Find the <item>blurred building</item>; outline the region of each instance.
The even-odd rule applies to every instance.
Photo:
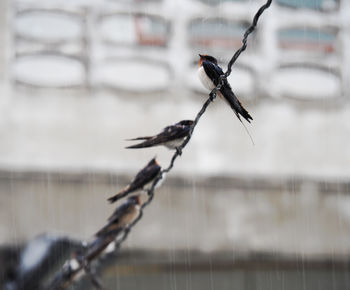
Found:
[[[307,285],[314,289],[345,289],[349,286],[348,265],[350,250],[350,152],[347,140],[350,135],[350,2],[345,0],[278,0],[262,15],[256,31],[248,40],[248,48],[238,60],[229,79],[235,92],[254,118],[252,125],[247,126],[253,137],[255,146],[228,106],[219,100],[212,104],[200,122],[191,141],[141,222],[135,229],[125,245],[132,257],[124,263],[140,262],[173,267],[164,281],[175,283],[178,271],[215,273],[213,280],[193,287],[208,287],[232,271],[238,274],[236,287],[247,289],[281,289],[282,282],[291,285]],[[123,149],[130,144],[124,139],[156,133],[164,127],[183,119],[193,118],[208,96],[196,77],[198,53],[215,54],[224,68],[241,43],[242,36],[263,1],[227,0],[135,0],[43,1],[6,1],[0,2],[0,93],[0,218],[0,245],[21,244],[46,231],[87,240],[103,223],[113,208],[104,200],[125,185],[144,164],[156,154],[162,165],[167,166],[172,153],[162,148],[135,151]],[[135,277],[122,267],[115,270],[112,262],[109,278],[116,270],[124,286],[132,288],[125,277]],[[298,262],[308,260],[305,277]],[[136,249],[157,259],[144,260]],[[280,277],[278,273],[289,270],[295,274]],[[140,267],[135,270],[142,279],[145,269]],[[272,269],[271,273],[260,274],[261,269]],[[275,274],[273,266],[277,259],[279,263]],[[328,277],[323,284],[320,273]],[[177,283],[187,283],[187,276]],[[192,281],[203,281],[200,275]],[[220,284],[217,289],[227,289]],[[196,265],[192,270],[191,261]]]

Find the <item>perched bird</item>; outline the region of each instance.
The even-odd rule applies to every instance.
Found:
[[[183,120],[175,124],[165,127],[162,132],[154,136],[138,137],[139,138],[129,139],[131,141],[140,140],[144,140],[144,141],[135,145],[125,147],[129,149],[144,148],[162,145],[170,149],[178,149],[182,144],[189,133],[193,122],[192,120]]]
[[[16,290],[35,289],[57,289],[53,287],[46,287],[48,282],[52,279],[54,273],[61,267],[64,260],[71,257],[71,252],[83,252],[85,248],[82,243],[72,240],[66,237],[54,236],[47,234],[41,234],[28,242],[20,253],[18,260],[18,265],[15,272],[15,280],[14,282]],[[15,259],[11,256],[6,259]],[[73,272],[70,268],[69,273]]]
[[[220,83],[220,76],[225,74],[219,66],[218,67],[217,59],[212,56],[199,54],[200,58],[199,63],[198,76],[204,87],[211,91]],[[228,103],[233,110],[240,121],[241,121],[240,115],[246,120],[250,123],[253,119],[247,111],[242,105],[233,92],[230,85],[226,79],[224,79],[224,82],[218,93],[218,95]]]
[[[131,224],[138,216],[140,211],[141,199],[140,195],[136,195],[130,197],[118,207],[114,212],[108,219],[108,224],[100,230],[94,235],[97,237],[115,235],[119,233],[118,230],[123,229],[127,226]]]
[[[64,264],[61,270],[54,277],[49,284],[49,287],[45,288],[47,289],[51,289],[55,290],[62,289],[66,289],[73,282],[79,280],[79,279],[83,274],[84,276],[83,267],[81,261],[75,258],[73,258],[64,263]],[[29,288],[32,289],[41,289],[39,288]]]
[[[146,185],[148,185],[157,177],[160,172],[161,168],[156,159],[154,157],[143,169],[138,172],[136,176],[129,185],[128,185],[120,192],[113,196],[107,199],[111,203],[112,203],[126,196],[130,193],[140,189],[144,189]]]
[[[86,261],[90,261],[97,257],[101,253],[107,248],[110,243],[114,241],[117,236],[128,226],[133,223],[140,214],[141,204],[141,199],[140,195],[136,195],[130,197],[118,207],[112,215],[108,219],[108,223],[100,230],[95,234],[96,238],[89,246],[87,251],[84,257]]]
[[[99,256],[109,245],[111,243],[115,240],[116,236],[111,234],[111,235],[103,237],[104,236],[98,237],[96,237],[89,246],[87,251],[85,255],[84,256],[85,261],[89,262],[93,260]]]

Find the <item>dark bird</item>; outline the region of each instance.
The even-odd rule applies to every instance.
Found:
[[[50,279],[53,280],[53,274],[61,268],[63,261],[71,257],[71,252],[82,252],[86,249],[83,244],[65,237],[54,236],[46,234],[41,234],[28,242],[21,251],[19,257],[18,265],[15,272],[15,280],[13,286],[15,283],[15,288],[7,288],[10,289],[22,290],[35,289],[57,289],[54,287],[46,287]],[[13,259],[13,257],[9,257],[8,260]],[[68,271],[73,273],[73,269]],[[77,263],[74,259],[73,264]]]
[[[125,187],[122,191],[113,196],[107,199],[111,203],[112,203],[126,196],[130,193],[140,189],[143,189],[148,185],[157,177],[160,172],[161,168],[155,158],[154,158],[141,170],[140,170],[130,184]]]
[[[199,63],[198,76],[204,87],[211,91],[220,83],[220,76],[224,74],[223,70],[218,66],[217,59],[212,56],[199,54],[200,58]],[[224,82],[218,93],[218,95],[228,103],[233,110],[240,121],[241,121],[240,115],[246,120],[250,123],[253,119],[248,112],[242,105],[233,92],[231,87],[226,78]]]
[[[67,261],[66,261],[62,267],[61,271],[58,272],[50,282],[48,287],[42,289],[48,289],[57,290],[66,289],[73,282],[79,280],[79,279],[83,274],[84,276],[83,267],[81,261],[75,258],[73,258]],[[39,288],[29,288],[32,289],[41,289]]]
[[[193,122],[192,120],[183,120],[175,124],[165,127],[162,132],[154,136],[138,137],[139,138],[129,139],[129,141],[144,140],[144,141],[135,145],[125,147],[131,149],[141,148],[145,148],[162,145],[170,149],[176,149],[180,147],[189,133]]]
[[[132,223],[138,216],[140,211],[141,199],[140,195],[136,195],[130,197],[118,207],[114,212],[108,219],[108,224],[96,233],[95,236],[98,237],[111,235],[115,235],[119,233],[118,230],[123,229]]]
[[[100,230],[95,234],[96,238],[89,246],[87,251],[84,257],[86,261],[90,261],[97,257],[101,253],[107,248],[110,243],[114,241],[117,236],[127,227],[134,222],[140,213],[141,205],[141,199],[140,195],[136,195],[130,197],[118,207],[114,212],[108,219],[108,223]]]

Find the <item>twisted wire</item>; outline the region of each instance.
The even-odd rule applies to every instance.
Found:
[[[153,200],[155,192],[155,188],[164,177],[166,173],[170,172],[174,166],[176,159],[182,154],[182,150],[187,146],[200,119],[210,105],[210,103],[214,101],[217,95],[217,91],[220,90],[225,81],[232,71],[232,67],[240,55],[247,47],[247,41],[249,36],[255,29],[258,23],[259,18],[266,9],[270,7],[272,0],[267,0],[267,2],[261,6],[254,16],[252,23],[246,30],[243,37],[241,46],[234,54],[228,64],[227,70],[220,78],[219,84],[210,92],[209,97],[203,105],[201,109],[197,114],[188,134],[183,143],[177,149],[173,155],[167,168],[161,170],[157,177],[156,177],[147,193],[148,198],[142,205],[138,217],[128,226],[124,229],[121,237],[116,242],[116,249],[119,249],[121,245],[127,238],[133,227],[142,219],[144,210]],[[97,283],[98,279],[90,269],[89,265],[87,260],[86,263],[82,263],[81,267],[74,271],[78,271],[85,269],[86,274],[89,276],[91,281],[95,281],[94,286],[98,289],[102,289],[101,285]],[[63,280],[58,283],[58,287],[52,287],[47,289],[66,289],[72,282]],[[69,277],[72,275],[62,275],[62,277]],[[75,274],[73,272],[69,274]]]

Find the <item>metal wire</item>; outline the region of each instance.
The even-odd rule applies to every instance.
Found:
[[[192,137],[193,132],[203,114],[209,106],[215,99],[218,91],[222,86],[225,80],[231,73],[233,65],[240,55],[247,47],[248,36],[255,30],[259,19],[262,14],[271,4],[273,0],[268,0],[265,4],[261,6],[255,15],[251,24],[245,32],[242,41],[242,45],[235,53],[229,62],[227,70],[221,77],[220,83],[210,92],[209,97],[203,105],[201,109],[197,114],[188,135],[182,144],[177,149],[173,155],[167,168],[163,169],[158,175],[147,192],[148,196],[147,201],[142,204],[139,215],[129,226],[125,228],[120,239],[116,243],[116,249],[119,249],[121,245],[127,238],[132,229],[143,217],[143,211],[152,201],[154,197],[156,187],[163,178],[164,178],[165,174],[171,171],[177,158],[182,155],[182,150],[186,147]],[[86,274],[89,275],[91,281],[97,281],[99,280],[91,270],[87,271],[85,270]],[[61,281],[62,287],[55,287],[55,289],[66,289],[71,283],[68,281]],[[80,269],[90,269],[89,265],[83,263]],[[94,285],[97,289],[101,289],[100,283],[94,283]],[[61,277],[69,277],[72,275],[61,275]],[[53,289],[52,287],[47,289]]]

